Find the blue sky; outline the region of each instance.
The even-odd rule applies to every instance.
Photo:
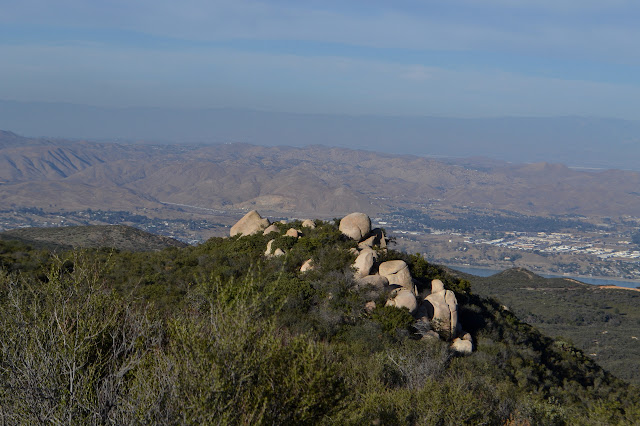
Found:
[[[0,1],[0,100],[60,102],[117,107],[144,106],[192,108],[232,107],[274,111],[343,114],[424,115],[463,117],[512,116],[593,116],[640,120],[640,2],[617,0],[550,0],[350,1],[281,1],[130,0],[126,1],[34,0]]]

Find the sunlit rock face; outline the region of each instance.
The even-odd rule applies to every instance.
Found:
[[[340,222],[339,230],[344,234],[358,242],[367,236],[371,230],[371,221],[368,215],[363,213],[355,212],[344,217]]]
[[[239,234],[246,235],[252,235],[262,231],[270,225],[269,219],[262,218],[258,212],[254,210],[249,212],[234,225],[231,227],[230,234],[232,237]]]

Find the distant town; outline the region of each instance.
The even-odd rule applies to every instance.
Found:
[[[574,227],[567,227],[561,232],[525,231],[512,230],[508,231],[498,230],[494,227],[460,229],[455,227],[429,228],[413,215],[401,211],[387,216],[382,215],[374,219],[375,225],[383,227],[394,236],[402,249],[422,253],[428,260],[453,266],[504,269],[516,266],[524,267],[535,272],[590,277],[605,277],[630,280],[640,280],[640,246],[632,239],[640,218],[627,217],[622,221],[594,224],[586,222],[570,222]],[[558,229],[557,223],[550,222],[546,227]],[[457,219],[449,223],[458,224],[465,222]]]

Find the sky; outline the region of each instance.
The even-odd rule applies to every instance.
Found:
[[[27,102],[59,102],[110,107],[241,108],[269,111],[331,114],[452,117],[549,116],[606,117],[640,121],[640,2],[620,0],[438,0],[365,0],[280,0],[258,1],[234,0],[55,0],[0,0],[0,99]]]

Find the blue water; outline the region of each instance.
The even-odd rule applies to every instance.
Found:
[[[547,278],[565,278],[574,279],[588,284],[599,285],[614,285],[623,287],[634,288],[640,286],[640,281],[628,281],[612,279],[600,278],[583,277],[559,275],[543,274],[537,274]],[[502,270],[468,267],[448,266],[452,269],[477,276],[486,277],[502,272]]]

